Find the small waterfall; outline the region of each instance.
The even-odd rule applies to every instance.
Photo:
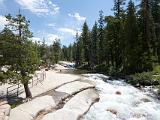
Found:
[[[126,83],[122,80],[117,80],[104,82],[103,79],[107,78],[108,77],[100,74],[86,74],[85,76],[89,79],[94,81],[98,84],[97,85],[96,87],[99,92],[100,97],[100,101],[96,103],[92,106],[88,112],[84,117],[83,120],[160,120],[160,101],[156,100],[153,98],[147,95],[148,93],[142,91]]]

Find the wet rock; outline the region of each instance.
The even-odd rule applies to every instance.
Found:
[[[147,116],[143,113],[134,113],[133,117],[138,118],[146,117]]]
[[[119,78],[115,76],[111,76],[107,79],[110,80],[115,80]]]
[[[105,111],[110,112],[113,114],[117,115],[118,111],[117,113],[117,110],[110,108],[109,108]]]
[[[115,91],[117,92],[115,94],[119,95],[123,94],[119,91]]]
[[[137,107],[137,106],[142,102],[138,100],[138,101],[133,102],[133,106]]]
[[[146,102],[150,102],[152,101],[147,98],[143,98],[139,100],[142,100],[140,101]]]

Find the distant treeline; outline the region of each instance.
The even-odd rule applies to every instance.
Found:
[[[92,29],[88,28],[87,21],[83,24],[82,33],[79,35],[77,32],[76,38],[76,42],[72,45],[66,48],[65,45],[62,49],[62,59],[76,61],[76,66],[85,68],[89,69],[93,69],[100,72],[104,71],[111,74],[114,73],[132,74],[141,72],[146,71],[151,71],[154,67],[160,63],[160,0],[140,0],[140,4],[135,6],[134,1],[130,0],[127,5],[126,0],[114,0],[114,5],[113,9],[114,13],[114,16],[104,16],[102,11],[99,12],[99,19],[94,24]]]

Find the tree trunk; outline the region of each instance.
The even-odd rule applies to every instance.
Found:
[[[28,85],[28,81],[26,81],[23,83],[24,87],[26,96],[26,98],[32,98],[32,94],[31,93]],[[27,75],[24,69],[22,69],[21,72],[22,77],[27,76]]]
[[[32,95],[29,88],[28,83],[28,82],[24,84],[25,94],[26,94],[26,98],[32,98]]]

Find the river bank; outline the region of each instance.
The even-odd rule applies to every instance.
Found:
[[[56,65],[54,69],[46,71],[46,79],[30,90],[33,92],[34,97],[31,101],[22,104],[11,110],[10,117],[9,115],[9,120],[54,120],[52,119],[59,120],[109,120],[107,119],[114,120],[160,120],[160,102],[151,92],[150,88],[146,88],[140,89],[133,86],[129,84],[123,79],[114,79],[110,80],[110,77],[102,74],[95,74],[85,73],[85,71],[81,71],[75,72],[73,68],[69,69],[62,65]],[[20,95],[24,97],[24,94]]]

